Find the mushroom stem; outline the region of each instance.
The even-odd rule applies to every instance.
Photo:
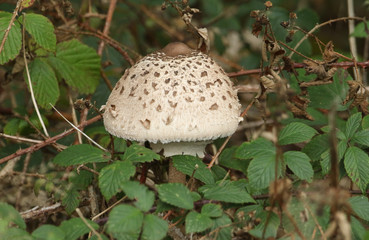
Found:
[[[176,155],[189,155],[196,156],[196,155],[201,158],[204,157],[204,153],[206,145],[210,143],[212,141],[200,141],[196,142],[173,142],[164,144],[162,143],[150,143],[151,148],[156,152],[161,152],[159,151],[164,150],[164,156],[168,157]]]
[[[186,184],[186,175],[183,173],[179,171],[174,167],[173,162],[171,158],[169,158],[169,162],[168,177],[168,182],[171,183],[179,183]]]
[[[151,148],[156,152],[160,152],[161,150],[165,150],[163,155],[169,158],[168,183],[174,183],[174,182],[186,184],[186,175],[179,171],[173,166],[173,160],[169,157],[176,155],[189,155],[201,157],[204,157],[204,153],[206,145],[212,141],[199,141],[197,142],[173,142],[164,144],[159,142],[155,144],[154,143],[150,143]]]

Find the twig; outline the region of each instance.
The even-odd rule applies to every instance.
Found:
[[[322,238],[322,240],[326,240],[324,232],[317,219],[315,215],[308,204],[307,204],[305,200],[302,199],[303,204],[304,206],[308,211],[312,217],[317,227],[321,234]]]
[[[105,83],[111,92],[113,89],[113,87],[111,83],[103,70],[101,68],[100,72],[101,76],[103,79]]]
[[[5,43],[12,27],[14,22],[22,3],[25,0],[18,0],[18,1],[14,10],[13,13],[12,17],[9,23],[8,27],[5,31],[0,47],[0,55],[4,47]]]
[[[103,240],[102,239],[99,233],[88,223],[86,219],[83,215],[79,208],[76,208],[76,211],[77,213],[81,219],[92,232],[96,235],[99,240]]]
[[[304,41],[314,32],[318,29],[326,25],[331,24],[338,21],[355,20],[365,21],[364,20],[363,18],[355,17],[343,17],[341,18],[333,19],[317,25],[313,28],[306,34],[305,34],[303,38],[301,38],[299,42],[295,45],[294,50],[296,50],[301,44]],[[294,52],[293,50],[289,55],[288,57],[290,58],[293,56]]]
[[[329,64],[329,66],[333,67],[342,68],[347,69],[345,68],[355,67],[355,65],[359,66],[357,67],[368,68],[369,66],[369,61],[366,61],[362,62],[358,62],[355,64],[354,62],[342,62]],[[236,77],[255,74],[259,74],[263,71],[260,69],[252,69],[250,70],[243,70],[236,72],[231,72],[226,74],[230,77]],[[304,68],[306,65],[302,63],[294,63],[293,68]]]
[[[355,37],[351,36],[350,36],[354,31],[355,26],[353,21],[351,21],[348,23],[349,37],[349,44],[351,53],[354,58],[354,59],[358,59],[357,47]],[[348,17],[352,18],[355,17],[354,8],[354,1],[352,0],[347,0],[347,5]]]
[[[47,130],[41,115],[39,111],[37,103],[34,95],[33,88],[29,71],[28,66],[26,55],[25,46],[25,28],[23,27],[22,31],[23,51],[23,55],[25,66],[27,76],[29,87],[29,89],[31,94],[31,98],[36,112],[45,135],[48,137],[49,137]],[[23,26],[26,16],[26,15],[27,14],[23,13]]]
[[[86,134],[78,128],[72,123],[61,114],[51,103],[50,104],[55,111],[62,116],[62,118],[76,130],[79,132],[90,141],[95,145],[102,150],[106,152],[108,152],[108,150],[103,147],[92,139]]]
[[[11,174],[14,175],[20,175],[24,174],[24,176],[30,177],[34,177],[39,178],[46,179],[46,176],[42,174],[34,173],[25,173],[16,171],[12,171]]]
[[[108,36],[105,35],[100,32],[88,27],[84,25],[81,27],[87,28],[87,29],[92,32],[79,31],[79,32],[59,28],[55,30],[57,31],[61,31],[68,32],[76,34],[80,34],[93,36],[105,41],[111,46],[119,52],[123,57],[131,66],[135,63],[125,50],[122,49],[121,44]],[[134,54],[138,56],[140,55],[131,50],[129,51]],[[130,50],[126,47],[125,49],[126,49]]]
[[[2,137],[13,140],[21,142],[34,143],[40,143],[44,141],[39,140],[26,138],[22,137],[9,135],[2,133],[0,133],[0,137]]]
[[[169,25],[163,21],[161,17],[160,18],[155,15],[152,10],[153,9],[148,9],[145,5],[141,4],[140,4],[138,8],[146,15],[150,18],[157,24],[167,32],[171,37],[180,41],[184,41],[185,39],[185,38],[182,33],[177,31]],[[128,0],[127,3],[128,5]],[[134,6],[136,6],[135,4]]]
[[[298,85],[301,87],[304,87],[317,86],[330,84],[334,81],[313,81],[309,82],[302,82]]]
[[[38,217],[47,215],[47,214],[59,212],[63,210],[65,208],[60,204],[62,203],[58,202],[50,206],[44,207],[40,209],[39,208],[38,206],[35,207],[31,209],[20,213],[22,217],[25,221],[33,219]]]
[[[110,3],[106,19],[105,24],[103,31],[104,36],[105,35],[108,35],[111,24],[112,19],[114,11],[116,6],[117,0],[111,0]],[[104,48],[105,42],[103,41],[101,41],[99,45],[97,53],[98,53],[98,55],[102,56],[102,53]]]
[[[74,132],[75,130],[76,129],[72,128],[60,134],[50,138],[44,141],[29,147],[25,149],[21,149],[12,154],[0,159],[0,164],[4,163],[18,156],[19,156],[32,152],[34,152],[57,141],[58,140]],[[81,128],[87,126],[101,119],[101,115],[99,115],[92,118],[85,122],[83,122],[79,125],[76,127]]]
[[[68,97],[69,103],[71,107],[72,114],[72,118],[74,125],[78,125],[78,122],[75,109],[74,106],[72,98],[70,91],[70,89],[68,89]],[[82,137],[80,132],[78,130],[77,132],[77,136],[79,145],[80,144],[82,144]],[[58,112],[62,117],[63,119],[64,117],[63,115]]]
[[[125,196],[110,206],[106,209],[95,216],[90,220],[94,221],[99,217],[104,214],[117,205],[122,202],[126,199],[127,199],[127,196]]]

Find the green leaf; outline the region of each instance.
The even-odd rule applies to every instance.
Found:
[[[61,166],[67,166],[83,164],[87,163],[100,162],[107,162],[110,158],[110,154],[106,153],[99,149],[90,145],[86,144],[81,144],[79,145],[73,145],[61,152],[54,158],[53,162]]]
[[[204,231],[212,226],[214,222],[213,221],[210,217],[203,215],[199,213],[195,212],[191,211],[193,212],[189,212],[186,217],[185,222],[186,233],[193,233],[200,232]]]
[[[122,239],[126,240],[127,239],[138,239],[141,231],[141,227],[143,223],[144,217],[143,213],[138,209],[132,206],[126,205],[120,205],[113,208],[109,215],[109,219],[107,223],[107,228],[108,232],[112,234],[118,240]]]
[[[104,167],[101,171],[99,175],[99,186],[102,193],[107,200],[108,200],[114,195],[118,192],[124,182],[129,180],[135,173],[136,169],[131,162],[125,161],[116,161],[111,164]]]
[[[289,123],[286,127],[281,130],[279,137],[279,144],[281,145],[285,145],[295,143],[297,143],[310,140],[317,132],[315,129],[305,124],[298,122]]]
[[[327,174],[330,170],[331,168],[330,149],[328,149],[323,153],[321,155],[321,165],[323,174]],[[339,142],[337,146],[338,154],[338,159],[340,162],[342,158],[343,158],[347,148],[347,140],[343,140]]]
[[[274,155],[268,155],[270,156],[261,157],[257,157],[253,159],[250,163],[247,171],[247,175],[250,182],[250,185],[254,187],[256,189],[263,189],[269,187],[270,182],[274,180],[275,178],[275,169],[276,165],[278,168],[278,176],[280,175],[281,171],[281,165],[280,160],[278,165],[277,166],[276,164],[276,156]]]
[[[204,195],[204,199],[214,200],[233,203],[255,203],[255,200],[247,193],[246,189],[239,186],[238,182],[232,181],[226,181],[221,185],[206,185],[202,188],[198,189],[201,190]]]
[[[314,172],[312,166],[310,163],[310,158],[304,153],[297,151],[288,151],[283,154],[284,160],[285,162],[295,175],[302,180],[306,180],[311,183]]]
[[[221,206],[217,204],[209,203],[204,205],[203,206],[201,209],[201,214],[205,216],[212,217],[218,217],[222,216],[223,212]]]
[[[365,115],[367,116],[363,117],[362,122],[361,124],[363,129],[368,129],[369,127],[369,115]]]
[[[77,239],[90,232],[91,231],[87,225],[79,218],[72,218],[70,219],[62,222],[59,227],[64,233],[65,235],[65,239],[72,240]],[[98,224],[90,220],[86,219],[87,222],[96,230],[99,228]]]
[[[80,190],[86,189],[91,183],[94,177],[93,173],[90,172],[85,170],[75,170],[69,174],[68,180],[72,185],[73,183],[73,188]]]
[[[72,188],[73,189],[68,190],[63,197],[62,202],[62,203],[65,207],[66,212],[69,214],[70,214],[78,207],[80,202],[79,197],[80,195],[77,190]]]
[[[4,133],[10,135],[15,135],[18,133],[19,133],[28,126],[28,123],[24,120],[16,118],[13,118],[9,120],[4,127]]]
[[[151,191],[149,191],[147,187],[135,181],[126,181],[121,184],[121,188],[130,199],[132,199],[136,200],[135,205],[138,208],[144,212],[148,212],[154,203],[155,198],[155,194]]]
[[[1,239],[6,239],[23,240],[35,240],[27,231],[22,229],[16,228],[9,228],[4,231],[6,232],[2,232],[0,227],[0,235]],[[1,225],[1,219],[0,221],[0,225]]]
[[[157,185],[157,189],[159,194],[159,197],[162,201],[175,206],[186,209],[193,209],[194,206],[192,197],[191,196],[190,192],[187,187],[182,184],[178,183],[167,183],[169,184],[165,184]]]
[[[361,38],[365,38],[369,35],[368,34],[365,30],[365,26],[364,22],[359,22],[355,27],[353,33],[352,32],[351,36]],[[367,20],[366,25],[369,26],[369,21],[368,22]]]
[[[278,228],[280,224],[279,216],[272,212],[263,211],[261,212],[255,216],[256,218],[260,219],[260,224],[258,224],[255,228],[250,230],[249,233],[253,236],[261,239],[263,235],[263,233],[265,230],[264,239],[272,238],[276,238]]]
[[[19,22],[15,21],[12,25],[4,45],[3,49],[0,54],[0,65],[2,65],[13,59],[19,54],[22,44],[21,40],[22,36],[21,35],[21,31]],[[4,12],[0,11],[0,44],[3,40],[5,35],[5,32],[8,27],[12,17],[12,13]]]
[[[59,228],[55,226],[47,224],[41,226],[34,231],[32,232],[32,236],[37,239],[42,240],[63,240],[65,239],[65,235],[63,231]]]
[[[17,210],[12,206],[6,203],[0,202],[0,219],[5,221],[7,224],[8,225],[9,223],[13,223],[20,227],[22,229],[26,229],[26,225],[23,219]]]
[[[231,224],[232,224],[232,222],[230,218],[225,214],[222,215],[222,216],[213,220],[214,223],[212,227],[211,228],[211,232],[209,235],[210,239],[223,240],[231,240],[232,236],[232,230],[233,228]]]
[[[235,157],[237,158],[244,159],[251,159],[249,158],[268,156],[275,154],[275,147],[272,142],[263,138],[259,138],[255,140],[250,142],[244,142],[236,151]]]
[[[359,131],[355,133],[352,139],[351,138],[352,142],[353,142],[363,145],[367,147],[369,147],[369,131],[368,129],[364,129],[364,130]]]
[[[235,157],[236,152],[238,148],[237,146],[232,146],[234,147],[227,148],[223,150],[219,157],[219,165],[236,170],[246,173],[248,165],[249,162],[244,159],[239,159]],[[214,168],[212,168],[213,173],[214,172]]]
[[[365,228],[361,222],[357,219],[355,217],[351,217],[350,221],[352,236],[354,237],[351,239],[356,240],[369,239],[369,235],[365,235],[367,232]]]
[[[310,100],[309,107],[327,109],[331,109],[332,105],[337,103],[337,111],[342,111],[347,109],[347,107],[342,105],[345,100],[349,88],[347,82],[348,80],[352,80],[350,74],[345,75],[343,71],[338,70],[336,74],[334,75],[333,79],[333,83],[324,85],[316,86],[312,86],[308,88],[308,95],[310,96]]]
[[[369,157],[367,153],[366,153],[362,150],[356,147],[349,147],[344,157],[344,165],[349,177],[350,177],[355,184],[360,188],[362,192],[365,192],[367,184],[368,184],[369,180]]]
[[[38,14],[30,13],[29,14],[21,16],[19,19],[19,21],[22,25],[24,22],[24,26],[26,30],[33,38],[36,42],[36,43],[42,47],[47,50],[54,51],[55,51],[56,45],[56,36],[54,33],[54,29],[53,25],[50,20],[46,17],[42,15]],[[22,20],[25,19],[24,21]]]
[[[65,80],[68,85],[77,90],[81,93],[87,94],[95,92],[97,86],[98,86],[100,78],[100,58],[97,54],[95,50],[83,44],[74,38],[73,40],[62,42],[57,44],[55,56],[49,55],[48,59],[50,63],[58,74],[59,78]]]
[[[359,112],[350,116],[346,123],[345,136],[346,134],[347,139],[349,139],[353,136],[360,126],[360,125],[362,118],[361,112]]]
[[[139,163],[148,162],[152,162],[154,159],[159,160],[160,158],[160,156],[153,151],[140,145],[136,144],[132,144],[131,146],[127,148],[123,156],[123,160],[128,160],[132,162],[141,162]]]
[[[54,106],[59,97],[59,89],[58,82],[56,78],[55,74],[51,66],[42,58],[35,58],[29,65],[29,71],[32,85],[35,98],[36,98],[38,105],[46,109],[51,109],[50,102]],[[24,78],[27,79],[28,77],[26,73],[26,68],[24,71]],[[28,79],[27,85],[29,89]]]
[[[157,216],[150,214],[149,215],[145,215],[143,222],[143,229],[141,238],[144,240],[159,240],[164,238],[165,237],[168,230],[168,223],[162,219]]]
[[[192,176],[192,175],[195,170],[194,178],[195,178],[201,181],[206,184],[211,184],[215,182],[210,169],[208,169],[206,165],[198,158],[194,156],[182,155],[178,155],[172,157],[173,164],[176,169],[181,172],[190,176]]]
[[[321,135],[317,135],[310,140],[304,147],[302,150],[302,152],[306,153],[310,158],[312,161],[316,161],[320,160],[321,156],[322,153],[326,151],[329,147],[329,138],[328,134],[323,134]]]
[[[367,197],[363,196],[354,196],[349,199],[349,203],[350,203],[352,209],[355,213],[357,215],[364,220],[369,221],[369,202]]]

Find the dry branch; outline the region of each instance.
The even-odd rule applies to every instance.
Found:
[[[74,128],[71,128],[66,131],[62,133],[48,139],[40,143],[34,145],[25,149],[21,149],[12,154],[0,159],[0,164],[4,163],[18,156],[24,155],[25,154],[34,152],[44,147],[56,142],[58,140],[76,131]],[[101,115],[99,115],[84,122],[77,126],[77,128],[82,128],[91,124],[101,119]]]

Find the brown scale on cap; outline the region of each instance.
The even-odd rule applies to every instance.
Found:
[[[194,50],[189,47],[185,44],[180,42],[172,42],[174,43],[170,43],[164,47],[161,51],[162,52],[166,54],[167,56],[174,57],[180,55],[185,55],[189,54],[194,51]]]

